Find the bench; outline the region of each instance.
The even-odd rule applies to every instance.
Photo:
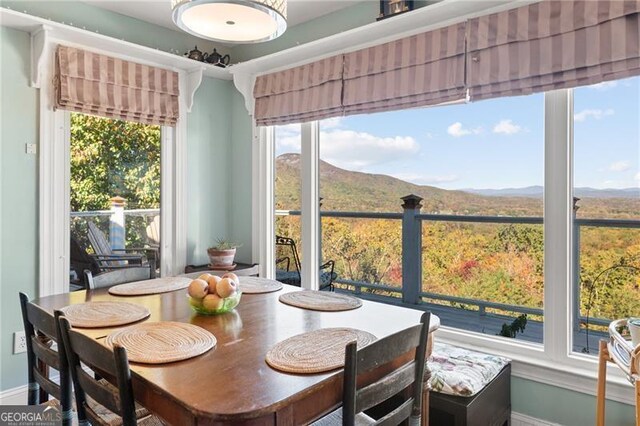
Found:
[[[505,358],[473,351],[437,342],[427,364],[431,374],[429,380],[430,387],[429,398],[429,424],[441,426],[451,425],[460,426],[478,426],[482,425],[501,426],[510,424],[511,409],[510,394],[510,377],[511,369],[510,360]]]

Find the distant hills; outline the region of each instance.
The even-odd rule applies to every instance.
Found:
[[[538,186],[498,190],[482,189],[447,190],[426,185],[418,185],[385,175],[365,173],[345,170],[320,160],[320,193],[323,198],[322,210],[402,212],[400,197],[415,194],[423,198],[422,213],[506,216],[539,216],[543,215],[542,187]],[[589,188],[579,188],[576,196],[586,198],[581,201],[580,216],[587,215],[591,217],[640,217],[640,191],[636,189],[613,189],[601,190]],[[300,154],[281,154],[276,160],[276,209],[300,210]]]
[[[598,189],[587,187],[580,187],[574,189],[575,196],[579,197],[606,198],[640,198],[640,188],[609,189]],[[530,187],[516,188],[494,189],[462,189],[461,191],[487,196],[504,196],[535,197],[542,197],[543,193],[543,186],[528,186]]]

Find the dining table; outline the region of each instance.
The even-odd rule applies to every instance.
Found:
[[[291,306],[279,301],[281,294],[303,290],[284,284],[282,290],[260,294],[243,294],[240,303],[233,311],[219,315],[203,315],[195,313],[190,307],[185,289],[157,294],[121,297],[109,294],[108,289],[87,290],[42,297],[32,302],[48,313],[52,322],[55,310],[71,305],[91,301],[122,301],[142,305],[149,309],[151,315],[143,321],[169,321],[193,324],[211,332],[217,340],[216,346],[202,355],[186,360],[163,364],[130,363],[135,399],[170,424],[178,426],[231,424],[254,425],[296,425],[307,424],[339,407],[342,400],[342,369],[316,374],[295,374],[282,372],[269,366],[265,360],[267,352],[278,343],[293,336],[329,327],[347,327],[369,332],[379,339],[419,323],[422,310],[364,300],[359,308],[340,312],[324,312]],[[89,336],[104,343],[108,335],[122,327],[76,329]],[[438,316],[431,315],[430,332],[436,331],[440,324]]]

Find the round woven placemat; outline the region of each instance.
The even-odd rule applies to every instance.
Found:
[[[166,363],[188,359],[200,355],[214,347],[217,341],[214,335],[202,328],[191,324],[174,322],[153,322],[131,326],[111,333],[106,339],[106,344],[112,346],[117,343],[126,348],[129,360],[133,362],[152,364]]]
[[[294,336],[276,344],[266,355],[266,362],[272,367],[283,372],[310,374],[324,372],[343,367],[346,346],[349,342],[356,341],[359,349],[377,340],[375,336],[367,332],[349,328],[325,328]]]
[[[122,284],[111,287],[108,291],[111,295],[125,296],[146,295],[163,293],[187,288],[192,280],[190,278],[182,277],[166,277],[164,278],[159,278]]]
[[[355,309],[362,306],[362,301],[354,297],[346,295],[319,291],[305,290],[282,294],[279,298],[280,301],[286,304],[306,309],[321,311],[342,311]]]
[[[61,309],[73,327],[88,328],[93,328],[110,327],[128,324],[147,318],[150,314],[149,309],[143,306],[131,303],[110,301],[99,301],[95,302],[88,302],[77,304],[67,306]]]
[[[257,294],[273,292],[281,290],[283,287],[282,283],[274,280],[263,278],[253,277],[249,277],[241,276],[243,277],[238,277],[240,282],[239,286],[241,291],[245,294]]]

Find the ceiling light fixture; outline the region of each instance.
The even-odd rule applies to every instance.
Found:
[[[267,41],[275,39],[285,32],[287,25],[286,18],[287,0],[172,0],[173,21],[181,29],[195,36],[215,41],[231,43],[250,43]]]

